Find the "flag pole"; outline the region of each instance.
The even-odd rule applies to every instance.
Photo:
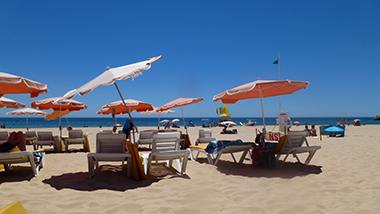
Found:
[[[280,53],[278,50],[278,68],[279,82],[280,80]],[[279,96],[279,110],[281,113],[281,96]]]

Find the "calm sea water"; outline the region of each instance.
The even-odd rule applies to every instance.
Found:
[[[99,127],[100,124],[104,127],[111,127],[115,124],[115,120],[111,117],[110,118],[98,117],[90,117],[88,118],[68,118],[69,124],[73,127]],[[337,121],[343,119],[336,117],[292,117],[293,122],[298,120],[302,126],[307,122],[312,125],[315,120],[316,125],[333,125],[337,123]],[[46,121],[41,117],[28,117],[28,124],[29,128],[53,128],[59,126],[59,119]],[[0,124],[5,124],[6,128],[26,128],[26,117],[18,116],[12,117],[0,117]],[[134,120],[137,126],[144,126],[157,127],[158,123],[158,118],[143,118],[133,117]],[[352,125],[355,118],[356,119],[361,119],[361,123],[367,125],[380,124],[379,120],[375,121],[373,117],[354,117],[352,118],[345,118],[350,120]],[[262,125],[262,118],[251,118],[233,117],[232,119],[236,124],[242,123],[246,123],[250,118],[253,122],[257,122],[257,125]],[[201,126],[204,122],[201,120],[205,118],[194,117],[190,118],[188,117],[184,119],[188,125],[188,120],[192,120],[196,126]],[[269,118],[265,118],[266,125],[276,125],[276,118],[267,117]],[[121,117],[116,119],[118,124],[123,124],[128,117]],[[61,118],[62,127],[67,127],[68,125],[65,118]],[[219,118],[208,118],[211,123],[218,123]],[[178,118],[180,121],[178,126],[183,126],[182,118]],[[171,120],[176,118],[166,117],[162,119],[167,119]]]

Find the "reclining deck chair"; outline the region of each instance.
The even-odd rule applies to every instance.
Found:
[[[34,150],[37,150],[39,146],[40,147],[43,148],[43,146],[53,146],[55,152],[59,152],[62,151],[62,145],[58,137],[59,136],[53,136],[52,132],[48,131],[40,131],[36,134],[38,135],[38,139],[35,141],[33,141],[33,144]]]
[[[8,131],[0,131],[0,144],[6,142],[7,142],[9,136]]]
[[[200,153],[205,153],[207,156],[208,162],[211,164],[216,165],[223,154],[230,153],[235,163],[237,163],[241,164],[244,160],[247,154],[249,154],[249,159],[250,157],[250,151],[255,145],[255,144],[251,142],[247,142],[243,143],[241,140],[233,141],[222,140],[219,140],[215,141],[211,141],[208,145],[202,146],[190,146],[189,151],[190,149],[190,154],[191,160],[196,160],[198,157]],[[237,162],[233,154],[233,153],[237,153],[235,152],[243,152],[239,161],[240,162]],[[195,159],[193,155],[192,151],[197,152]],[[214,158],[215,153],[216,157]]]
[[[296,158],[298,162],[302,163],[296,154],[301,153],[306,153],[308,152],[309,154],[304,163],[305,164],[309,164],[315,153],[318,149],[321,149],[321,146],[309,146],[309,145],[306,138],[308,136],[308,132],[306,131],[289,131],[289,132],[285,141],[281,149],[276,153],[274,154],[277,154],[276,160],[278,161],[279,160],[281,155],[285,154],[286,155],[281,166],[282,166],[289,155],[291,154]],[[306,146],[303,146],[304,141],[306,144]]]
[[[181,135],[180,132],[163,132],[156,134],[153,137],[152,151],[148,157],[148,162],[146,165],[146,155],[144,158],[144,164],[145,170],[147,175],[149,175],[150,168],[152,160],[156,160],[156,162],[159,160],[169,160],[169,166],[172,167],[172,163],[174,159],[176,159],[180,173],[183,174],[185,173],[189,154],[189,150],[180,150],[180,139]],[[180,162],[182,158],[182,168]]]
[[[98,168],[99,164],[99,161],[122,161],[122,166],[124,165],[124,161],[127,161],[127,175],[131,177],[132,163],[132,155],[126,151],[126,135],[123,133],[119,134],[105,133],[101,132],[96,134],[96,153],[88,153],[87,157],[88,161],[89,177],[91,178],[94,174],[94,167]]]
[[[65,150],[68,151],[68,148],[70,144],[83,144],[83,148],[86,152],[85,143],[85,139],[83,137],[83,131],[81,130],[69,130],[69,137],[64,140],[65,146]]]
[[[158,133],[158,131],[157,130],[153,131],[155,130],[143,130],[145,131],[140,131],[139,138],[139,140],[137,142],[138,146],[139,146],[143,144],[148,144],[148,145],[150,149],[153,142],[153,135]]]
[[[37,136],[35,131],[27,131],[25,134],[25,141],[29,144],[33,144],[33,141],[37,140]]]
[[[40,163],[36,166],[33,153],[28,151],[20,151],[18,152],[10,152],[0,153],[0,164],[3,164],[6,171],[9,171],[9,165],[11,164],[29,162],[35,176],[38,176],[40,168],[43,168],[45,160],[45,155],[42,151],[41,156],[41,158]]]
[[[212,137],[212,129],[200,129],[199,132],[199,137],[196,142],[196,145],[203,143],[207,143],[207,144],[212,141],[215,141],[216,139],[217,138]]]

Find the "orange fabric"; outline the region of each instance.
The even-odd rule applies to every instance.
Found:
[[[213,101],[216,102],[220,100],[226,104],[235,104],[237,101],[247,99],[264,97],[268,97],[282,95],[290,94],[301,89],[307,88],[309,82],[299,81],[294,81],[286,80],[282,81],[262,80],[258,80],[253,82],[242,85],[218,94],[213,97]]]
[[[30,97],[33,98],[37,97],[44,92],[47,94],[48,90],[46,84],[44,84],[18,76],[2,72],[0,72],[0,89],[1,87],[0,97],[1,97],[5,94],[30,94]]]
[[[179,98],[177,99],[172,101],[162,106],[157,108],[157,111],[161,111],[166,110],[177,107],[179,107],[191,104],[200,102],[204,100],[203,98]]]
[[[104,105],[101,110],[97,111],[97,114],[104,114],[102,115],[108,114],[112,114],[112,113],[114,110],[116,115],[120,114],[124,114],[128,112],[127,111],[122,101],[120,100],[115,102]],[[154,109],[152,105],[151,104],[136,100],[130,99],[124,100],[124,101],[130,113],[133,111],[141,112],[145,111],[152,110]]]
[[[139,155],[138,150],[136,145],[127,140],[127,147],[129,152],[132,156],[132,178],[136,181],[146,180],[148,179],[144,171],[144,170],[141,159]]]

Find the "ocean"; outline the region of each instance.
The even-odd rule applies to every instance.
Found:
[[[103,127],[111,127],[115,124],[115,120],[111,117],[68,117],[67,120],[72,127],[99,127],[100,125]],[[310,125],[314,123],[317,125],[335,125],[337,121],[343,119],[336,117],[292,117],[292,121],[299,121],[302,126],[306,122]],[[42,117],[28,117],[28,128],[53,128],[59,126],[59,119],[46,121]],[[20,116],[16,116],[12,117],[0,117],[0,124],[4,124],[6,128],[26,128],[26,117]],[[135,124],[139,127],[140,126],[157,127],[158,123],[158,118],[144,118],[134,117]],[[350,120],[351,125],[355,119],[360,119],[362,124],[371,125],[380,124],[380,120],[376,120],[372,117],[346,117],[346,120]],[[232,117],[231,119],[238,124],[248,122],[248,118],[253,122],[257,122],[257,125],[262,125],[262,118],[248,117]],[[196,126],[201,126],[203,122],[201,117],[185,117],[185,120],[188,126],[188,121],[192,120]],[[276,125],[276,118],[272,117],[265,118],[266,125]],[[128,117],[118,117],[116,122],[123,125],[127,118]],[[219,118],[215,117],[208,118],[212,124],[218,123]],[[67,127],[68,125],[65,117],[61,118],[62,127]],[[177,125],[183,126],[182,118],[177,118],[181,121]],[[164,117],[161,120],[165,119],[172,120],[176,118]]]

